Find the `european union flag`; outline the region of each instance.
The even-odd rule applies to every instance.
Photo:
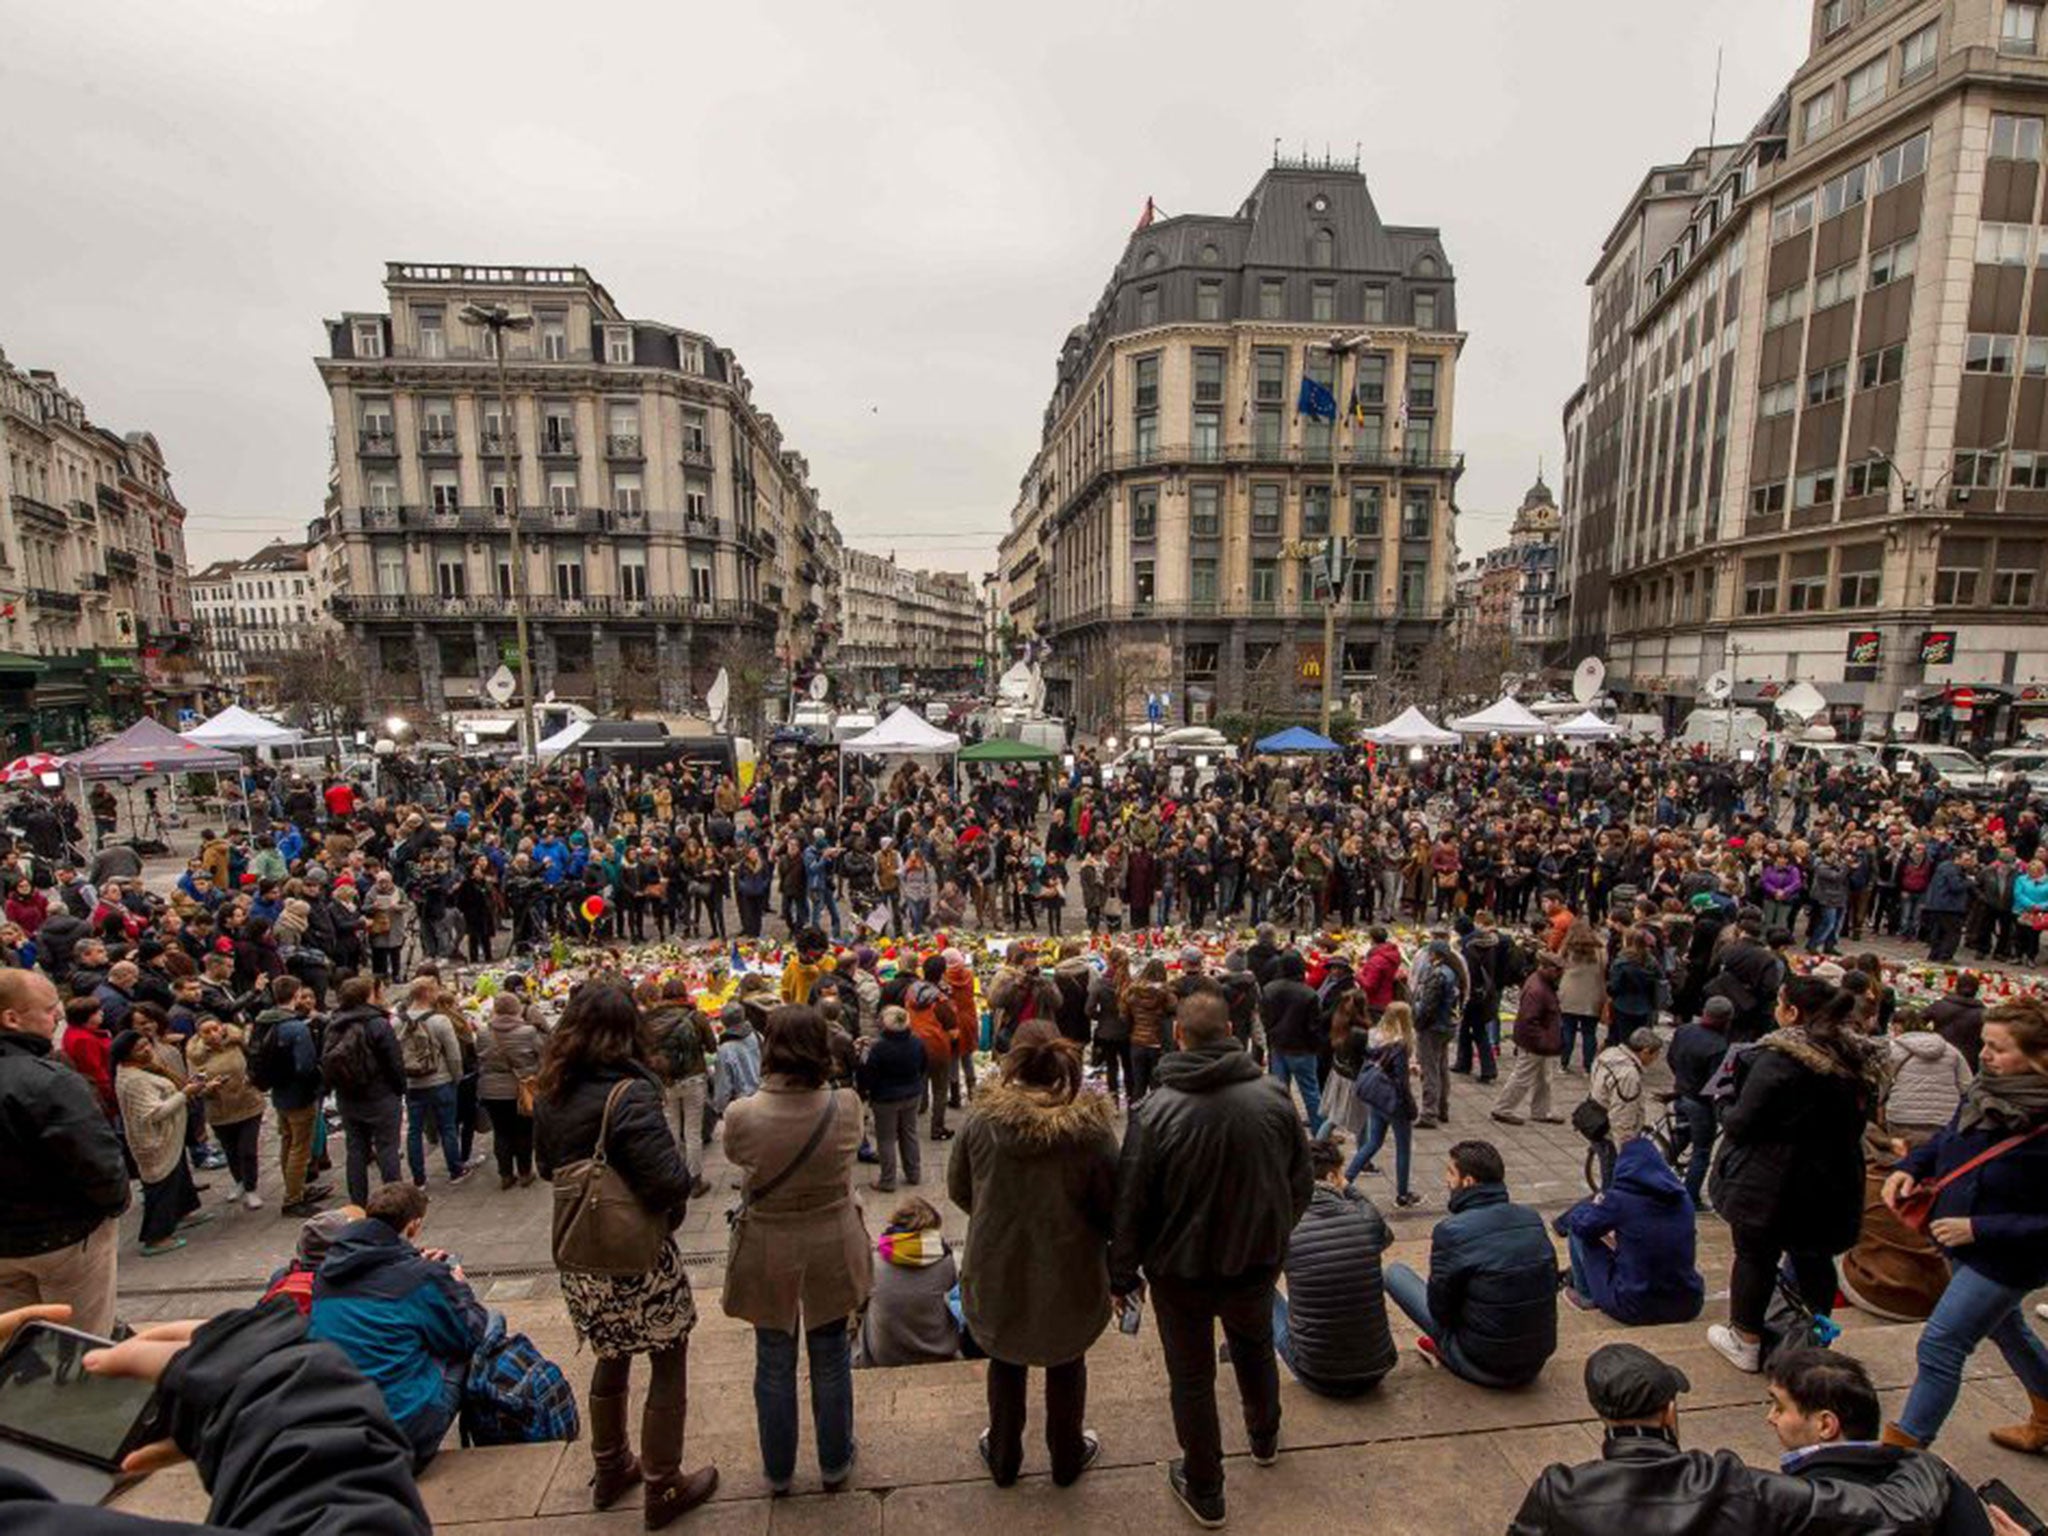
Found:
[[[1297,413],[1318,420],[1335,422],[1337,414],[1337,405],[1333,391],[1327,386],[1304,374],[1297,399]]]

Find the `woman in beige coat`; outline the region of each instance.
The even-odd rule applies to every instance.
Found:
[[[144,1204],[140,1235],[143,1256],[156,1256],[185,1246],[184,1239],[176,1235],[179,1226],[207,1219],[197,1214],[201,1202],[184,1153],[189,1100],[201,1091],[200,1083],[174,1074],[158,1060],[144,1035],[128,1030],[114,1040],[110,1053],[116,1099],[120,1108],[126,1140],[143,1185]]]
[[[815,1008],[785,1005],[770,1012],[766,1023],[760,1092],[732,1104],[725,1114],[725,1153],[743,1173],[743,1210],[732,1235],[723,1300],[725,1313],[755,1325],[756,1336],[755,1400],[765,1476],[774,1493],[787,1492],[794,1476],[798,1437],[796,1381],[799,1326],[810,1358],[812,1408],[824,1490],[839,1491],[851,1476],[855,1457],[849,1318],[866,1302],[872,1286],[873,1249],[852,1187],[862,1108],[855,1092],[827,1088],[832,1066],[826,1025]]]
[[[249,1210],[261,1209],[263,1203],[257,1189],[260,1164],[258,1149],[263,1116],[267,1105],[264,1094],[249,1081],[245,1049],[245,1029],[206,1017],[187,1046],[186,1057],[192,1074],[203,1081],[208,1124],[226,1155],[232,1186],[227,1198],[230,1203],[239,1201]]]

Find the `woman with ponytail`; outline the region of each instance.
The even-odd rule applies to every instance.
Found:
[[[1054,1484],[1072,1484],[1093,1462],[1100,1446],[1085,1427],[1086,1354],[1110,1317],[1107,1248],[1112,1222],[1117,1160],[1113,1102],[1104,1094],[1082,1091],[1081,1047],[1061,1037],[1049,1019],[1022,1024],[1001,1064],[999,1081],[976,1095],[971,1116],[954,1144],[948,1172],[948,1194],[971,1218],[963,1265],[962,1312],[967,1330],[986,1355],[989,1426],[979,1441],[981,1457],[999,1488],[1014,1484],[1021,1467],[1028,1367],[1045,1369],[1046,1433]]]
[[[1952,1276],[1918,1342],[1916,1378],[1898,1422],[1883,1430],[1887,1443],[1920,1448],[1933,1440],[1958,1396],[1963,1366],[1981,1342],[1991,1339],[2027,1393],[2032,1413],[2026,1422],[1990,1431],[1993,1442],[2008,1449],[2036,1454],[2048,1451],[2048,1348],[2025,1318],[2025,1297],[2048,1281],[2048,1004],[2033,996],[1994,1007],[1985,1016],[1979,1072],[1950,1125],[1902,1159],[1884,1186],[1883,1199],[1896,1213],[1923,1183],[1939,1182],[1927,1229],[1947,1259]]]
[[[1711,1199],[1733,1235],[1729,1321],[1709,1328],[1708,1341],[1741,1371],[1759,1371],[1763,1330],[1781,1262],[1789,1256],[1801,1298],[1816,1314],[1831,1311],[1836,1289],[1834,1257],[1855,1245],[1863,1210],[1863,1133],[1884,1089],[1884,1056],[1853,1024],[1856,998],[1821,977],[1798,976],[1782,985],[1776,1007],[1777,1028],[1739,1059],[1735,1072],[1733,1101],[1723,1110],[1720,1129],[1724,1147],[1715,1170]]]

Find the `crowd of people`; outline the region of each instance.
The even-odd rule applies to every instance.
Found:
[[[1710,1209],[1732,1238],[1727,1313],[1707,1338],[1735,1369],[1766,1376],[1788,1422],[1834,1415],[1836,1440],[1888,1450],[1856,1477],[1816,1452],[1775,1482],[1719,1457],[1708,1472],[1675,1451],[1677,1372],[1645,1355],[1587,1382],[1613,1471],[1540,1481],[1514,1530],[1578,1530],[1598,1503],[1665,1478],[1776,1530],[1839,1508],[1916,1530],[1973,1498],[1928,1457],[1975,1349],[1990,1339],[2031,1398],[2031,1417],[1992,1436],[2012,1451],[2048,1450],[2048,1357],[2024,1305],[2048,1275],[2048,1013],[2032,985],[1945,971],[1936,996],[1864,946],[1877,937],[2028,965],[2048,903],[2036,803],[1978,803],[1876,772],[1762,770],[1645,746],[1555,756],[1507,745],[1454,759],[1106,769],[1084,751],[1069,766],[950,782],[914,766],[846,779],[800,759],[767,764],[744,788],[710,768],[556,771],[523,779],[468,763],[412,775],[384,794],[281,774],[253,790],[247,829],[213,835],[162,893],[122,845],[78,857],[59,800],[13,814],[0,1009],[0,1306],[62,1305],[90,1333],[114,1328],[119,1221],[140,1186],[139,1256],[170,1254],[217,1213],[259,1211],[265,1123],[300,1250],[274,1289],[367,1378],[416,1466],[469,1410],[483,1357],[505,1345],[454,1260],[420,1244],[431,1188],[495,1165],[500,1191],[613,1179],[610,1242],[633,1256],[594,1261],[556,1232],[565,1307],[597,1364],[582,1398],[600,1510],[642,1485],[650,1529],[710,1498],[718,1472],[683,1461],[693,1294],[674,1238],[715,1139],[740,1176],[721,1306],[754,1329],[761,1468],[777,1493],[795,1483],[802,1356],[824,1489],[847,1487],[858,1458],[855,1369],[970,1356],[988,1361],[983,1463],[1001,1487],[1021,1475],[1028,1370],[1041,1369],[1053,1481],[1074,1482],[1102,1449],[1086,1420],[1088,1351],[1106,1331],[1155,1321],[1171,1384],[1173,1497],[1204,1527],[1226,1518],[1215,1380],[1219,1324],[1255,1463],[1278,1454],[1281,1366],[1314,1393],[1365,1395],[1400,1358],[1386,1306],[1413,1323],[1418,1358],[1482,1389],[1529,1383],[1557,1353],[1560,1301],[1629,1326],[1693,1321],[1707,1306],[1697,1241]],[[1838,1290],[1878,1317],[1924,1322],[1912,1392],[1871,1434],[1849,1357],[1797,1363],[1831,1335]],[[1569,1124],[1591,1147],[1589,1198],[1550,1218],[1510,1196],[1510,1151],[1450,1127],[1484,1114],[1505,1127]],[[1390,1210],[1437,1204],[1426,1271],[1383,1259],[1392,1229],[1363,1185],[1391,1144]],[[864,1179],[905,1199],[872,1236],[856,1191]],[[649,1360],[636,1452],[625,1409],[633,1357]],[[1443,1190],[1419,1188],[1414,1157],[1427,1130]],[[935,1194],[970,1218],[957,1251]]]

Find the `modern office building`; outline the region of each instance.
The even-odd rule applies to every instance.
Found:
[[[196,702],[202,673],[191,643],[184,535],[185,510],[172,488],[161,448],[149,432],[115,433],[97,424],[51,370],[17,368],[0,357],[0,646],[0,729],[10,750],[80,748],[100,726],[123,726],[149,710],[170,718]]]
[[[2048,709],[2048,625],[2041,613],[2048,540],[2048,294],[2041,180],[2048,83],[2042,4],[2019,0],[1815,0],[1808,56],[1749,136],[1652,169],[1629,200],[1594,266],[1586,382],[1566,405],[1565,561],[1571,659],[1600,652],[1624,701],[1681,716],[1716,670],[1730,671],[1736,702],[1766,702],[1795,680],[1815,684],[1844,732],[1922,734],[1990,746]]]
[[[1402,666],[1449,626],[1452,604],[1454,491],[1463,461],[1452,448],[1458,332],[1453,271],[1437,229],[1386,224],[1356,161],[1276,159],[1233,214],[1147,216],[1130,236],[1094,309],[1063,341],[1037,451],[1023,478],[999,565],[1012,631],[1044,656],[1048,707],[1102,731],[1143,716],[1147,695],[1165,697],[1172,720],[1203,721],[1257,704],[1263,713],[1314,712],[1326,662],[1339,668],[1343,693]],[[1324,658],[1323,616],[1330,596],[1316,585],[1323,540],[1343,536],[1355,558],[1338,601],[1334,652]],[[1333,394],[1336,419],[1298,413],[1304,379]]]
[[[835,578],[825,554],[839,546],[801,455],[789,447],[734,354],[700,331],[629,317],[584,268],[392,263],[385,268],[385,309],[347,312],[326,323],[328,348],[316,365],[332,400],[334,463],[328,509],[310,532],[334,574],[331,608],[361,657],[369,706],[441,713],[488,705],[482,689],[501,663],[517,661],[516,610],[529,616],[535,694],[599,708],[699,708],[722,664],[773,667],[762,692],[785,697],[787,677],[825,662],[833,639]],[[491,331],[470,318],[470,306],[501,306],[532,323],[506,335],[503,402]],[[515,569],[511,544],[515,515],[525,568]]]

